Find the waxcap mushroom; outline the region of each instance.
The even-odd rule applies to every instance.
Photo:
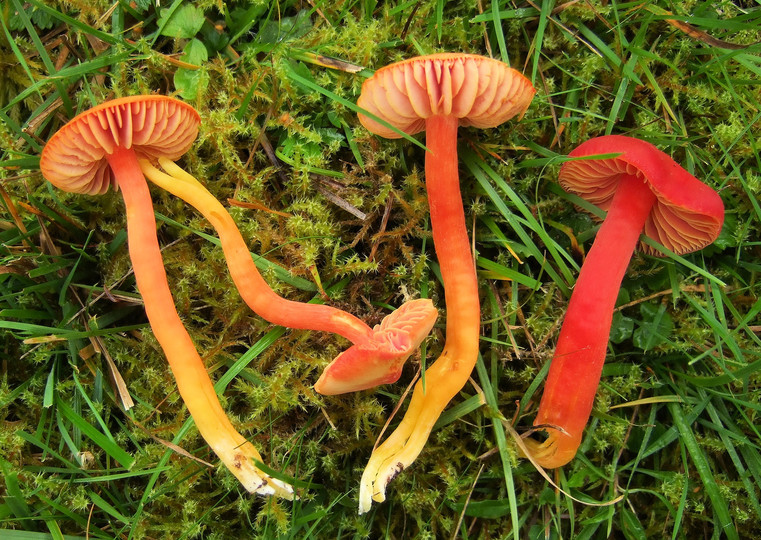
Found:
[[[564,189],[581,197],[606,211],[611,203],[618,183],[622,175],[634,175],[645,181],[656,196],[656,200],[644,227],[644,234],[679,255],[701,249],[713,242],[721,231],[724,213],[724,207],[720,197],[713,189],[690,174],[669,156],[648,142],[636,138],[618,135],[610,135],[589,139],[570,152],[569,157],[583,157],[614,153],[621,153],[614,158],[573,160],[564,162],[560,170],[558,180]],[[643,252],[653,255],[661,255],[659,251],[642,241],[639,246]]]
[[[560,467],[573,459],[581,443],[584,429],[592,410],[605,359],[616,300],[629,263],[643,232],[676,253],[684,253],[702,248],[718,236],[723,222],[723,204],[719,195],[679,166],[674,160],[651,144],[631,137],[612,135],[589,140],[571,152],[570,157],[579,159],[564,162],[559,173],[560,183],[565,189],[602,207],[607,213],[586,256],[573,290],[558,338],[534,424],[549,435],[543,442],[528,437],[524,441],[529,455],[536,464],[549,468]],[[658,253],[645,244],[642,249],[650,253]]]
[[[201,117],[194,108],[179,100],[159,95],[138,95],[115,99],[98,105],[82,113],[70,121],[53,135],[44,148],[40,160],[40,168],[45,178],[58,188],[70,192],[94,195],[103,194],[111,187],[117,190],[118,186],[106,157],[118,147],[134,150],[138,158],[154,159],[160,157],[176,160],[188,150],[197,136]]]
[[[386,138],[400,138],[400,133],[377,121],[373,116],[407,134],[413,134],[425,129],[425,172],[432,236],[444,286],[447,316],[446,323],[446,342],[438,359],[426,368],[424,379],[417,382],[403,420],[386,440],[374,449],[361,478],[359,512],[368,512],[373,501],[383,502],[387,485],[401,470],[409,466],[421,452],[436,421],[449,402],[465,385],[478,358],[480,327],[480,308],[477,279],[460,192],[457,152],[457,135],[459,126],[493,127],[525,112],[536,92],[528,79],[506,64],[486,57],[456,53],[443,53],[414,58],[383,67],[363,83],[362,92],[356,104],[368,114],[359,114],[359,121],[370,131]]]
[[[263,460],[255,447],[235,429],[222,407],[205,366],[177,312],[166,275],[156,233],[156,224],[150,192],[138,160],[145,157],[178,157],[187,150],[198,132],[199,116],[191,107],[175,99],[163,96],[135,96],[111,101],[79,114],[54,134],[42,151],[40,166],[43,175],[53,184],[64,190],[89,194],[103,194],[111,187],[119,189],[126,208],[128,246],[138,290],[142,297],[147,318],[172,370],[180,394],[200,433],[227,468],[249,492],[265,495],[276,495],[289,499],[294,497],[292,486],[269,475],[256,465]]]

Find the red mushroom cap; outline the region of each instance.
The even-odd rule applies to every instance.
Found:
[[[649,143],[635,138],[617,135],[610,135],[587,140],[570,153],[569,157],[582,157],[614,153],[620,153],[618,157],[610,158],[566,161],[561,167],[558,181],[566,191],[573,193],[607,211],[621,177],[625,175],[635,176],[645,181],[656,196],[656,201],[644,227],[644,234],[678,254],[683,254],[698,250],[713,242],[720,233],[724,216],[723,201],[714,190],[687,172],[669,156]],[[644,243],[640,243],[640,250],[652,255],[660,255],[657,251]]]
[[[425,119],[438,115],[452,115],[460,119],[460,125],[484,128],[494,127],[517,115],[522,115],[528,107],[536,91],[529,80],[519,72],[500,61],[481,56],[457,53],[441,53],[413,58],[383,67],[363,83],[362,91],[357,105],[408,134],[417,133],[425,129]],[[387,138],[400,138],[399,134],[363,114],[358,114],[359,120],[369,131]]]
[[[43,149],[40,161],[40,168],[44,177],[58,188],[71,192],[95,195],[105,193],[112,185],[116,190],[117,184],[105,156],[112,153],[118,147],[134,150],[140,158],[150,158],[165,157],[172,160],[177,159],[188,150],[197,135],[200,119],[198,113],[189,105],[170,97],[155,95],[143,95],[120,98],[103,103],[78,115],[55,133]]]

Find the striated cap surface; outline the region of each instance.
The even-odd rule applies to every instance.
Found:
[[[567,161],[562,164],[559,175],[559,182],[566,191],[573,193],[607,211],[620,180],[625,175],[638,177],[648,184],[657,199],[645,224],[644,233],[677,254],[683,254],[698,250],[713,242],[720,233],[724,216],[724,207],[720,196],[711,188],[686,171],[669,156],[648,142],[639,139],[617,135],[609,135],[588,140],[569,153],[570,157],[583,157],[614,153],[621,153],[617,157],[609,158]],[[660,253],[642,242],[639,248],[645,252],[656,256]]]
[[[383,67],[363,83],[362,90],[357,105],[408,134],[417,133],[425,129],[425,119],[438,115],[452,115],[460,119],[460,125],[482,128],[494,127],[526,111],[536,91],[528,79],[519,72],[500,61],[477,55],[454,53],[444,53],[417,57]],[[400,138],[399,134],[365,115],[359,114],[359,121],[370,131],[385,138]]]
[[[95,195],[105,193],[109,187],[118,187],[106,157],[117,148],[133,149],[140,158],[150,158],[165,157],[174,161],[187,151],[197,136],[200,119],[199,115],[190,105],[170,97],[155,95],[145,95],[120,98],[103,103],[80,114],[66,124],[53,135],[41,153],[40,166],[43,176],[55,186],[65,191]]]

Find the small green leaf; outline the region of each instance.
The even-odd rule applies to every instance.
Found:
[[[25,6],[24,10],[36,28],[43,30],[47,30],[53,27],[53,19],[49,14],[34,7]],[[9,29],[17,31],[25,29],[22,17],[16,12],[10,15],[8,22]]]
[[[647,537],[645,530],[635,513],[627,508],[621,508],[621,519],[622,531],[627,540],[645,540]]]
[[[184,4],[173,12],[164,9],[158,22],[161,28],[161,35],[170,37],[190,39],[194,37],[201,28],[205,19],[203,11],[191,4]]]
[[[302,10],[297,15],[290,17],[282,17],[277,20],[270,20],[265,23],[260,30],[257,36],[259,42],[264,43],[276,43],[296,39],[303,36],[310,31],[312,27],[312,23],[307,10]]]
[[[47,379],[43,396],[43,407],[48,408],[53,404],[55,388],[56,379],[55,374],[55,363],[49,373]]]
[[[458,512],[462,512],[464,506],[466,516],[488,519],[494,519],[506,516],[510,513],[510,508],[507,499],[500,499],[496,500],[470,501],[466,508],[464,503],[455,503],[451,506]]]
[[[634,331],[632,337],[634,345],[643,350],[649,350],[660,345],[666,341],[671,333],[674,325],[671,316],[665,310],[665,304],[659,304],[643,303],[640,307],[640,312],[642,316],[642,321],[639,328]]]
[[[193,100],[198,96],[198,92],[204,90],[208,83],[208,73],[204,70],[193,70],[184,68],[180,68],[175,72],[174,79],[174,83],[176,88],[182,97],[187,100]],[[202,42],[194,38],[185,47],[183,53],[180,58],[181,61],[195,65],[201,65],[208,60],[208,54],[206,48]]]
[[[634,329],[634,320],[621,314],[621,312],[614,312],[610,332],[610,341],[617,344],[621,343],[631,337]]]

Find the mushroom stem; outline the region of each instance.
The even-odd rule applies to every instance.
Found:
[[[159,158],[159,163],[166,172],[160,171],[147,160],[139,161],[143,172],[152,182],[197,208],[217,231],[232,278],[242,297],[253,311],[272,323],[293,328],[333,332],[349,339],[353,345],[339,355],[327,366],[314,386],[316,391],[325,395],[332,395],[366,389],[398,380],[405,361],[417,348],[430,331],[438,314],[430,299],[418,299],[409,301],[383,319],[381,323],[372,328],[356,317],[342,310],[330,306],[290,301],[278,296],[260,275],[243,238],[233,219],[223,206],[199,181],[168,159]]]
[[[257,269],[250,252],[233,219],[221,203],[196,179],[170,160],[160,157],[159,162],[168,175],[154,167],[146,160],[141,160],[140,164],[143,172],[148,179],[194,207],[208,220],[217,232],[226,258],[231,276],[244,300],[254,312],[273,324],[301,329],[323,330],[338,334],[355,343],[370,340],[372,331],[362,320],[348,313],[330,306],[290,301],[281,297],[270,288]]]
[[[614,308],[622,280],[656,198],[647,183],[640,176],[623,174],[606,216],[587,255],[576,282],[558,339],[534,426],[543,425],[548,432],[548,437],[543,443],[528,437],[525,442],[534,459],[544,468],[556,468],[569,462],[574,456],[581,442],[582,434],[591,413],[605,358]]]
[[[293,493],[291,486],[270,477],[255,466],[254,461],[261,461],[261,456],[251,443],[235,430],[221,406],[206,369],[177,313],[167,280],[156,234],[156,225],[150,193],[133,150],[119,147],[106,157],[115,175],[125,203],[128,234],[128,245],[138,289],[143,299],[145,310],[155,336],[164,351],[177,383],[179,391],[200,433],[229,470],[234,474],[248,491],[264,495],[273,494],[292,499]]]
[[[360,513],[368,512],[372,500],[384,502],[386,485],[397,474],[412,463],[422,450],[437,419],[448,403],[464,386],[477,360],[480,324],[480,309],[476,274],[471,252],[459,185],[457,153],[457,137],[458,119],[452,116],[432,116],[426,120],[426,144],[429,151],[426,155],[425,170],[432,231],[435,249],[440,266],[445,292],[447,318],[446,325],[446,341],[441,355],[425,372],[425,380],[417,381],[407,412],[396,430],[373,452],[363,474],[360,489]]]

